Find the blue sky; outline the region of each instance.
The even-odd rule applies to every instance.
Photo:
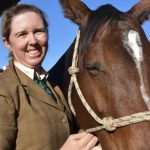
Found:
[[[78,27],[69,20],[63,17],[63,12],[58,0],[21,0],[20,4],[21,3],[33,4],[45,11],[48,16],[49,24],[50,24],[49,29],[49,49],[46,57],[43,63],[43,67],[47,70],[51,68],[58,60],[68,48],[74,39],[76,35],[78,28]],[[90,0],[83,0],[87,6],[91,9],[95,9],[101,5],[110,3],[111,4],[117,8],[122,11],[126,11],[130,9],[135,3],[139,2],[139,0]],[[0,36],[0,68],[8,64],[8,51],[2,43],[2,39]],[[148,38],[150,41],[150,26],[150,21],[144,24],[143,27]],[[1,24],[1,20],[0,18],[0,22]]]

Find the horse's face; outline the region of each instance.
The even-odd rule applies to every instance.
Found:
[[[86,50],[82,55],[82,60],[79,56],[80,67],[79,84],[80,86],[81,84],[83,93],[88,93],[87,101],[89,98],[96,101],[99,111],[105,114],[115,114],[120,116],[121,112],[123,116],[127,113],[132,113],[134,106],[139,112],[145,106],[144,95],[149,97],[149,77],[148,66],[150,65],[150,61],[148,60],[150,56],[148,42],[144,35],[143,31],[139,25],[137,21],[128,15],[125,19],[104,24],[103,26],[99,27],[92,41],[89,45]],[[147,91],[147,93],[142,93],[140,87],[143,86]],[[133,57],[143,57],[139,60]],[[142,68],[138,68],[138,64],[139,62]],[[90,89],[86,88],[90,85]]]
[[[149,42],[146,37],[141,26],[144,20],[143,18],[147,18],[150,11],[150,5],[148,0],[139,3],[126,13],[121,12],[109,5],[103,6],[99,8],[93,12],[82,3],[78,1],[67,1],[67,5],[64,0],[61,1],[64,6],[65,11],[65,15],[71,19],[79,25],[81,30],[81,36],[79,48],[79,67],[80,71],[78,77],[78,81],[81,89],[87,100],[92,107],[94,99],[97,107],[96,108],[101,115],[105,115],[109,114],[115,116],[115,117],[132,113],[136,108],[136,111],[140,111],[144,108],[146,110],[149,104],[149,82],[148,77],[150,74],[148,70],[150,63],[149,59],[150,55],[149,48],[150,50]],[[143,10],[141,8],[142,6]]]

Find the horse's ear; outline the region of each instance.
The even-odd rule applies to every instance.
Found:
[[[141,24],[145,23],[143,22],[150,19],[150,0],[141,0],[141,1],[131,8],[128,12],[130,14],[134,16],[139,20],[140,24]]]
[[[77,24],[82,28],[86,23],[91,12],[91,10],[83,3],[79,0],[60,0],[60,2],[63,8],[65,17],[70,19]]]

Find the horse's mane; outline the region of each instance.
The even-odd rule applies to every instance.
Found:
[[[85,50],[86,52],[86,50],[95,36],[96,33],[98,29],[99,28],[107,22],[109,22],[111,26],[111,21],[112,23],[115,19],[115,21],[119,21],[121,18],[122,20],[125,13],[122,12],[116,9],[116,8],[109,4],[101,6],[99,8],[92,12],[92,13],[89,19],[82,35],[81,34],[79,49],[79,53],[80,51],[82,55]],[[111,27],[110,25],[109,28]]]

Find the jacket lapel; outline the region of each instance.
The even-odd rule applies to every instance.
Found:
[[[54,89],[56,93],[60,96],[61,101],[66,108],[68,108],[69,107],[67,102],[60,88],[58,87],[60,86],[55,86]]]
[[[28,94],[30,96],[35,98],[36,99],[41,101],[54,107],[58,109],[60,109],[56,102],[55,101],[50,95],[46,93],[44,89],[43,89],[36,83],[22,72],[16,67],[15,67],[18,77],[20,81],[20,85],[21,83],[27,95]]]
[[[47,80],[47,84],[49,88],[50,88],[57,100],[57,103],[60,109],[63,111],[65,110],[65,106],[67,105],[63,105],[65,104],[61,102],[63,101],[61,95],[60,97],[59,90],[58,92],[55,86],[54,89],[48,81]]]

